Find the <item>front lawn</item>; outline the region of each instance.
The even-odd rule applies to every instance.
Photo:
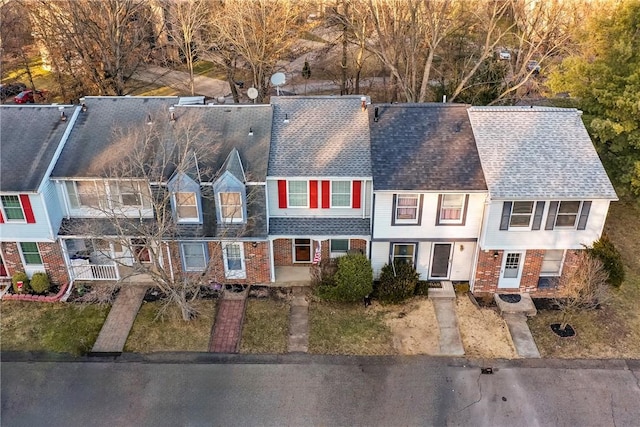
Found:
[[[124,348],[124,352],[146,353],[160,351],[208,351],[209,343],[216,312],[216,300],[203,299],[195,302],[195,306],[199,313],[196,319],[189,321],[183,321],[179,310],[176,306],[168,307],[167,313],[161,317],[157,316],[162,302],[144,302],[139,311]]]
[[[552,332],[549,325],[561,321],[561,312],[552,310],[542,310],[534,317],[529,320],[529,325],[542,356],[564,358],[640,358],[640,228],[639,224],[640,210],[638,206],[622,202],[612,203],[604,230],[620,251],[625,264],[626,279],[619,289],[610,288],[610,297],[600,310],[582,312],[572,318],[569,323],[576,329],[576,336],[569,338],[560,338]]]
[[[365,307],[361,304],[344,304],[321,302],[311,302],[309,309],[309,353],[326,354],[367,355],[383,355],[396,353],[393,347],[392,334],[384,319],[385,313]]]
[[[0,305],[1,314],[0,323],[0,329],[2,338],[0,347],[2,351],[45,351],[65,353],[80,355],[90,351],[108,314],[110,307],[102,305],[67,303],[56,303],[9,301],[2,301]]]
[[[283,301],[272,299],[249,299],[246,306],[245,317],[242,332],[240,351],[242,353],[256,353],[277,354],[286,353],[288,344],[289,312],[289,304]]]

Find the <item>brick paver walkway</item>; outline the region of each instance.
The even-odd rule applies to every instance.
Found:
[[[237,353],[240,341],[244,317],[246,298],[246,294],[239,296],[230,296],[230,298],[223,297],[219,302],[218,308],[209,347],[209,352],[224,353]]]
[[[146,286],[129,285],[122,287],[113,304],[106,320],[92,349],[92,353],[117,353],[122,352],[132,326],[144,298],[147,288]]]

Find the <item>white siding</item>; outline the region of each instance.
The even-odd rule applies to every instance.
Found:
[[[267,186],[269,213],[270,217],[362,217],[366,209],[369,202],[367,197],[361,198],[361,208],[357,209],[347,208],[322,208],[322,188],[321,179],[317,179],[318,183],[318,208],[311,209],[309,208],[289,208],[283,209],[279,208],[278,189],[278,184],[277,180],[267,180]],[[370,191],[370,186],[362,185],[361,191]]]
[[[64,215],[64,210],[60,203],[60,199],[58,196],[56,186],[54,182],[48,179],[43,187],[42,192],[49,218],[53,232],[57,235]]]
[[[450,280],[459,281],[468,281],[470,280],[476,245],[474,242],[456,242],[454,245],[450,275]]]
[[[371,246],[371,262],[374,273],[374,277],[379,277],[380,271],[384,265],[389,262],[389,242],[373,242]]]
[[[423,193],[423,200],[421,225],[392,225],[393,209],[393,193],[375,193],[374,221],[373,238],[378,239],[394,238],[399,239],[424,238],[441,238],[453,240],[457,238],[479,238],[486,193],[470,193],[465,225],[436,225],[438,198],[439,193]]]
[[[549,206],[549,199],[545,204],[545,209],[542,221],[541,230],[519,230],[513,231],[499,230],[503,205],[503,201],[494,201],[488,206],[487,223],[480,244],[481,248],[490,249],[581,249],[586,245],[590,245],[600,237],[610,202],[606,200],[593,200],[585,230],[566,229],[544,230]]]
[[[25,222],[8,222],[5,218],[5,223],[0,224],[0,241],[39,241],[46,240],[51,241],[55,240],[55,236],[52,235],[46,213],[43,201],[43,196],[40,194],[29,194],[29,198],[35,221],[35,223],[29,224]]]

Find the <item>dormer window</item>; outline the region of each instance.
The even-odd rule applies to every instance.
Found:
[[[243,222],[242,194],[239,192],[219,192],[219,202],[221,209],[221,214],[223,222]]]
[[[198,210],[197,197],[196,193],[192,192],[178,192],[174,194],[176,210],[178,221],[183,221],[187,222],[194,221],[199,221],[199,214]]]

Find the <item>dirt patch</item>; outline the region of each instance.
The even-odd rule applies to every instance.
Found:
[[[515,358],[517,357],[510,334],[504,319],[500,316],[496,310],[489,308],[479,308],[474,305],[466,295],[458,295],[456,302],[456,309],[459,326],[466,357],[491,358]]]
[[[390,306],[382,306],[375,304],[375,309],[385,311],[385,322],[391,330],[393,337],[393,347],[399,354],[406,355],[428,354],[433,355],[439,354],[439,331],[434,309],[431,301],[425,298],[417,298],[405,304]]]

